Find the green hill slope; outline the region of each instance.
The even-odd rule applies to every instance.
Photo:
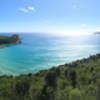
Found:
[[[56,68],[53,68],[49,70],[41,71],[39,73],[35,74],[31,74],[18,76],[14,77],[12,76],[1,76],[0,79],[0,100],[100,100],[100,54],[95,55],[97,56],[91,56],[91,57],[87,59],[79,60],[75,62],[69,64],[61,65]]]

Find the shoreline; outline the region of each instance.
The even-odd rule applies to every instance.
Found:
[[[4,45],[0,45],[0,49],[7,47],[9,45],[2,44]]]
[[[78,60],[74,62],[68,64],[60,65],[57,67],[52,68],[48,70],[42,70],[39,72],[35,74],[30,73],[26,75],[25,74],[18,76],[8,76],[6,75],[0,76],[0,98],[4,98],[1,100],[12,100],[13,97],[13,100],[53,100],[99,100],[100,96],[99,94],[100,88],[100,54],[95,54],[97,55],[91,56],[88,58],[83,58],[82,60]]]
[[[1,78],[1,76],[14,77],[26,76],[31,75],[36,75],[42,72],[46,72],[47,70],[47,72],[53,70],[54,69],[58,69],[62,67],[66,67],[67,65],[67,67],[71,65],[75,64],[79,62],[82,62],[87,61],[92,58],[94,58],[98,56],[100,56],[100,53],[97,53],[97,54],[89,56],[89,57],[84,58],[73,61],[69,63],[62,64],[57,66],[54,66],[48,69],[44,69],[34,73],[30,73],[30,71],[28,74],[24,74],[14,75],[9,75],[3,74],[5,75],[0,75]],[[4,47],[8,46],[10,45],[6,45],[6,46],[4,44]],[[69,68],[70,68],[71,67],[69,67]]]

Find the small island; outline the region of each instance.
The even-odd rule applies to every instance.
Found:
[[[15,34],[9,37],[10,36],[0,36],[0,48],[3,48],[13,44],[20,44],[21,42],[21,37],[18,35]]]

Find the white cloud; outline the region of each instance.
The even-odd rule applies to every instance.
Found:
[[[27,13],[30,11],[35,11],[35,8],[31,6],[26,7],[28,8],[19,8],[20,11]]]
[[[20,11],[27,13],[29,11],[25,8],[19,8]]]
[[[29,5],[28,10],[34,11],[36,9],[34,7],[30,6]]]

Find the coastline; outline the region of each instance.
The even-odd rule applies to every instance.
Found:
[[[67,67],[69,68],[73,66],[74,68],[74,64],[76,66],[78,66],[78,63],[84,63],[88,61],[89,60],[94,58],[95,60],[99,55],[100,57],[100,53],[97,54],[93,55],[92,55],[88,57],[77,60],[73,61],[69,63],[62,64],[57,66],[54,66],[49,69],[45,69],[41,70],[38,72],[34,73],[30,73],[30,72],[27,74],[13,75],[9,75],[3,74],[5,75],[0,75],[2,78],[2,76],[13,77],[27,76],[30,75],[37,75],[43,72],[44,72],[48,71],[46,72],[50,71],[55,70],[60,68]],[[8,46],[12,44],[6,45],[4,44],[3,46],[2,44],[0,48],[3,48]]]
[[[35,74],[30,73],[26,75],[25,74],[17,76],[8,76],[6,75],[0,76],[0,98],[5,98],[1,100],[11,100],[12,97],[15,100],[30,100],[31,97],[31,100],[100,100],[95,98],[99,98],[100,96],[98,96],[100,87],[99,85],[100,81],[100,54],[95,54],[97,55],[91,56],[88,58],[83,58],[82,60],[78,60],[74,62],[68,64],[60,65],[57,67],[52,68],[48,70],[42,70],[39,72]],[[5,93],[6,95],[3,94]]]
[[[4,45],[0,45],[0,49],[3,48],[7,47],[9,45],[2,44]]]

